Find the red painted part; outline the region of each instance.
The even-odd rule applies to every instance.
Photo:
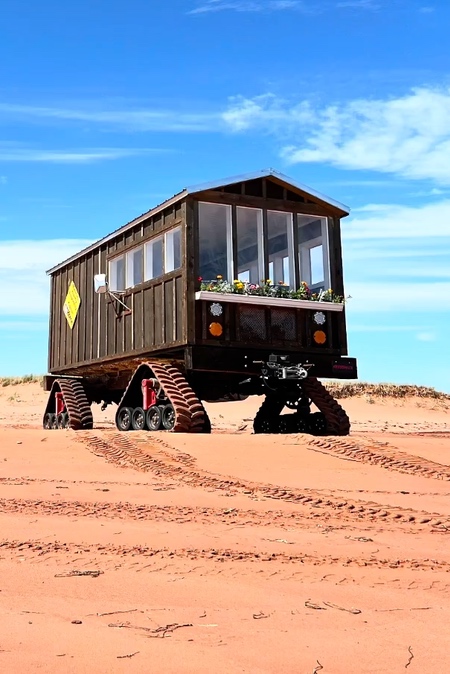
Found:
[[[157,397],[156,392],[154,387],[155,383],[155,379],[143,379],[141,384],[142,388],[143,398],[143,408],[145,412],[151,407],[156,404]]]
[[[56,392],[55,394],[56,408],[56,415],[58,415],[64,412],[65,410],[65,406],[63,394],[60,392]]]

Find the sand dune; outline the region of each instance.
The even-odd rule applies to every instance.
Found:
[[[316,438],[305,435],[253,436],[252,421],[261,399],[207,406],[215,429],[211,436],[133,433],[120,434],[113,425],[114,409],[94,410],[95,431],[42,431],[41,422],[46,396],[37,383],[0,387],[0,615],[0,671],[174,673],[226,672],[327,674],[444,673],[450,670],[447,642],[450,582],[450,401],[413,397],[395,398],[361,395],[341,401],[353,423],[350,437]]]

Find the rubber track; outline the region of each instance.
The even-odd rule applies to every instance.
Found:
[[[261,427],[262,420],[269,419],[275,419],[274,420],[278,419],[281,412],[285,404],[277,400],[272,396],[266,396],[263,402],[257,412],[254,419],[253,426],[255,433],[259,433],[258,427]],[[276,429],[274,432],[278,432]]]
[[[349,434],[350,430],[350,421],[348,416],[341,406],[331,395],[317,378],[313,377],[309,377],[302,382],[302,388],[316,406],[324,415],[327,422],[327,434],[344,436]]]
[[[119,406],[123,405],[126,399],[128,391],[135,377],[143,366],[147,366],[151,370],[152,374],[158,381],[162,387],[167,398],[173,406],[175,413],[175,424],[171,432],[178,433],[203,432],[210,432],[210,423],[206,412],[203,406],[179,370],[175,367],[164,363],[151,361],[142,363],[138,366],[130,379]]]
[[[93,428],[93,418],[91,408],[83,386],[80,381],[72,379],[57,379],[53,384],[49,397],[45,413],[49,412],[55,397],[55,392],[60,391],[63,395],[64,401],[69,417],[69,425],[72,430],[88,430]]]
[[[158,444],[152,447],[144,439],[144,434],[141,441],[135,435],[117,433],[77,434],[77,439],[82,441],[93,453],[114,464],[146,472],[150,471],[160,478],[183,484],[195,488],[211,489],[278,500],[305,507],[312,512],[312,516],[324,521],[330,518],[347,521],[390,522],[399,525],[417,526],[424,525],[434,528],[450,529],[450,516],[396,506],[383,505],[366,501],[315,495],[308,491],[289,487],[284,488],[272,484],[252,482],[208,472],[190,465],[185,456],[180,457],[175,450],[169,451],[161,450]]]
[[[196,432],[211,433],[211,424],[207,413],[203,405],[192,389],[179,369],[173,366],[166,366],[166,372],[171,375],[179,391],[184,397],[189,406],[192,422],[190,432]]]

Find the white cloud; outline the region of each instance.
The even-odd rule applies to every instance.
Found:
[[[423,313],[436,312],[450,312],[450,282],[431,283],[401,282],[395,283],[383,281],[374,282],[352,281],[346,282],[346,292],[350,294],[351,298],[348,302],[348,311],[350,315],[357,313],[394,312],[398,313],[417,312]]]
[[[29,105],[6,103],[0,104],[0,115],[9,118],[13,118],[16,123],[21,120],[49,120],[53,123],[57,120],[100,124],[106,127],[119,127],[129,131],[199,132],[208,131],[216,131],[220,122],[220,114],[201,111],[186,112],[180,109],[175,110],[142,108],[132,109],[125,107],[121,109],[105,109],[103,102],[101,107],[94,101],[68,106],[61,105],[55,106]]]
[[[207,13],[225,11],[250,12],[268,12],[297,9],[295,10],[309,11],[305,3],[300,0],[207,0],[187,13],[193,15]]]
[[[83,164],[106,160],[115,160],[149,153],[164,152],[167,150],[120,148],[95,148],[69,151],[65,150],[42,150],[31,148],[25,148],[9,143],[0,144],[0,161],[9,162],[36,162],[53,163],[76,164]]]
[[[82,240],[49,240],[35,241],[31,240],[17,241],[0,241],[0,286],[2,290],[0,294],[0,316],[32,316],[47,315],[49,307],[49,280],[46,274],[46,270],[89,245],[92,241]]]
[[[450,184],[450,124],[450,87],[432,88],[423,87],[414,89],[404,96],[381,99],[357,99],[320,107],[306,100],[293,103],[270,94],[250,98],[240,97],[232,99],[229,107],[222,117],[232,131],[260,130],[276,134],[280,140],[285,139],[281,155],[291,163],[327,163],[341,168],[370,170],[393,174],[412,179],[430,179],[442,184]]]
[[[421,238],[425,239],[441,237],[450,237],[450,199],[425,204],[419,207],[414,207],[391,204],[372,204],[355,209],[355,213],[362,214],[343,221],[343,231],[347,240],[354,239]]]
[[[336,6],[339,8],[350,8],[359,9],[378,10],[381,6],[380,4],[375,2],[372,0],[343,0],[340,2],[338,2]]]
[[[432,332],[419,332],[416,336],[416,338],[420,341],[427,342],[431,342],[436,341],[437,335],[436,337],[436,333]]]

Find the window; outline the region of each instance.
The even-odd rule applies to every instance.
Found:
[[[268,237],[269,277],[274,283],[282,282],[293,287],[295,283],[294,279],[293,258],[293,243],[292,214],[278,211],[268,211],[267,215]]]
[[[110,290],[115,291],[121,291],[125,290],[125,259],[124,255],[120,255],[109,262],[109,286]]]
[[[206,280],[213,280],[220,274],[224,279],[233,280],[232,240],[231,227],[231,206],[227,205],[199,202],[199,275]]]
[[[137,286],[143,282],[160,276],[165,273],[173,271],[181,267],[181,228],[177,227],[151,240],[144,245],[139,245],[109,261],[109,286],[112,291],[120,291]]]
[[[141,245],[140,247],[133,249],[126,254],[126,287],[129,288],[142,283],[143,279],[143,248]]]
[[[262,219],[262,210],[243,207],[237,207],[236,215],[237,219],[236,225],[237,231],[237,278],[242,281],[255,284],[259,284],[264,276],[263,240]]]
[[[176,228],[166,233],[165,238],[165,274],[181,267],[181,228]]]
[[[298,215],[297,225],[298,229],[298,251],[300,272],[301,280],[305,281],[312,289],[317,291],[326,289],[330,286],[328,255],[327,219],[314,216]]]
[[[163,235],[152,240],[145,245],[146,256],[145,263],[145,280],[150,280],[164,274],[163,261]]]

